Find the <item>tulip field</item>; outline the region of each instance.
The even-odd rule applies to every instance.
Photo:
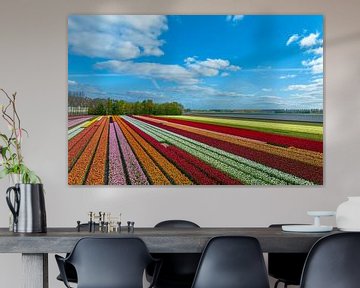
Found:
[[[323,124],[282,121],[272,121],[191,116],[184,115],[180,116],[123,115],[87,116],[69,116],[68,123],[68,184],[73,185],[323,185]]]

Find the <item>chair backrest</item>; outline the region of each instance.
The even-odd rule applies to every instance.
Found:
[[[268,271],[269,275],[286,283],[290,285],[299,285],[300,283],[301,276],[306,258],[308,253],[268,253]],[[295,225],[293,224],[270,224],[269,228],[281,228],[282,225]]]
[[[314,245],[310,251],[306,261],[301,281],[301,288],[356,288],[360,287],[360,232],[350,232],[348,233],[343,233],[333,234],[322,238],[317,242]]]
[[[260,245],[256,238],[244,236],[221,236],[210,239],[202,255],[196,275],[192,287],[193,288],[268,288],[269,284],[265,264]]]
[[[143,274],[145,269],[153,260],[149,253],[145,244],[141,239],[135,238],[82,238],[77,243],[67,260],[70,263],[75,267],[78,279],[78,288],[143,288]]]
[[[200,228],[200,226],[193,222],[186,220],[167,220],[158,223],[153,227],[158,228]]]
[[[162,267],[158,279],[158,286],[164,285],[162,286],[176,285],[173,283],[188,283],[188,286],[190,286],[193,280],[201,255],[196,253],[162,253],[160,254],[156,254],[156,258],[162,259]],[[168,220],[157,223],[154,228],[169,228],[173,229],[180,228],[200,228],[200,226],[193,222],[186,220]]]

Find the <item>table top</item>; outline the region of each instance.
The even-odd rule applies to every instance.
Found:
[[[230,227],[227,228],[135,228],[133,232],[128,232],[126,228],[119,232],[104,233],[99,231],[95,232],[84,231],[78,232],[76,228],[48,228],[48,233],[29,233],[25,234],[9,232],[7,228],[0,228],[0,253],[61,253],[70,252],[78,240],[84,237],[139,237],[145,242],[150,252],[155,253],[201,253],[209,239],[216,236],[231,235],[251,236],[258,239],[262,248],[263,252],[292,252],[297,253],[304,252],[308,252],[314,243],[322,237],[330,234],[339,233],[338,229],[328,233],[305,233],[283,232],[280,227],[266,228],[256,228]]]

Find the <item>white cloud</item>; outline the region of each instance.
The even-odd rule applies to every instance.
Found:
[[[144,100],[148,99],[157,100],[157,101],[162,100],[168,100],[168,96],[163,94],[162,92],[156,91],[137,90],[132,90],[128,91],[125,91],[126,95],[130,96],[130,99],[135,99],[132,97],[136,97],[134,98]]]
[[[179,86],[167,87],[166,90],[170,92],[180,93],[184,93],[184,91],[189,92],[194,92],[198,94],[199,93],[209,95],[214,95],[218,93],[216,89],[212,87],[199,85],[177,85]]]
[[[278,96],[261,96],[258,98],[262,99],[266,99],[271,100],[269,99],[274,100],[282,100],[282,98]]]
[[[183,61],[186,63],[193,63],[197,61],[196,59],[199,57],[195,56],[192,56],[194,57],[188,57]]]
[[[257,98],[257,101],[260,102],[264,102],[274,104],[280,105],[284,104],[284,99],[282,97],[270,95],[265,95],[267,96],[261,96]]]
[[[68,80],[68,85],[70,86],[71,85],[72,86],[77,85],[77,82],[72,80]]]
[[[96,63],[94,68],[108,70],[112,72],[127,75],[132,75],[145,78],[152,79],[158,79],[190,85],[198,83],[199,81],[192,72],[189,71],[185,68],[179,65],[169,65],[157,63],[141,62],[137,63],[130,61],[124,61],[110,60],[108,61]]]
[[[307,103],[315,103],[322,104],[323,102],[322,95],[317,95],[309,93],[303,93],[299,94],[293,94],[288,98],[295,102],[300,102],[304,104]]]
[[[312,53],[316,55],[323,55],[323,48],[322,46],[320,47],[309,49],[305,52],[309,53]]]
[[[196,95],[196,98],[203,97],[220,97],[241,98],[246,98],[254,96],[255,95],[250,94],[246,94],[236,91],[226,91],[215,89],[217,88],[201,85],[181,85],[177,86],[166,88],[166,91],[178,93],[184,93],[184,92],[188,95],[192,94]]]
[[[273,90],[270,88],[262,88],[262,91],[267,92],[269,92]]]
[[[314,108],[322,108],[323,104],[323,77],[314,79],[310,82],[303,84],[297,84],[289,85],[284,91],[289,91],[289,95],[286,99],[287,103],[286,107],[300,108],[304,107],[305,108],[313,107]]]
[[[305,36],[297,34],[295,34],[289,37],[286,43],[286,47],[295,42],[299,42],[298,43],[301,48],[310,48],[310,49],[306,51],[310,52],[316,54],[322,54],[322,47],[319,47],[311,49],[311,47],[319,45],[322,45],[323,41],[323,40],[319,38],[321,33],[317,32],[315,33],[310,33],[309,35]]]
[[[314,54],[314,58],[305,60],[301,62],[303,66],[310,70],[312,74],[319,74],[323,73],[323,39],[320,38],[320,32],[311,33],[306,36],[300,36],[297,34],[292,35],[288,40],[286,44],[287,46],[294,42],[298,42],[300,48],[304,49],[303,53],[310,54]],[[285,75],[280,77],[280,79],[287,79],[293,77],[288,77]]]
[[[266,95],[257,97],[254,100],[253,99],[255,107],[259,109],[280,108],[289,107],[290,102],[289,104],[287,100],[287,99],[280,96],[274,95]]]
[[[79,55],[109,59],[125,60],[137,58],[143,56],[160,56],[164,54],[160,47],[165,43],[159,38],[163,32],[168,29],[166,16],[146,15],[80,15],[78,16],[70,16],[68,21],[69,37],[69,52]]]
[[[310,68],[312,73],[314,74],[318,74],[323,73],[323,56],[320,57],[312,59],[310,59],[302,61],[302,65],[308,68]]]
[[[323,99],[322,94],[317,95],[319,96],[314,95],[310,95],[306,93],[302,93],[300,94],[294,94],[289,97],[287,103],[288,101],[288,106],[289,108],[300,109],[307,109],[311,108],[322,109],[323,107]]]
[[[286,46],[288,46],[292,43],[297,41],[300,37],[298,34],[293,34],[295,35],[290,36],[286,43]]]
[[[195,57],[189,57],[184,60],[185,61],[185,65],[189,71],[190,71],[201,76],[211,77],[212,76],[217,76],[222,71],[226,71],[235,72],[241,69],[239,66],[231,65],[229,61],[228,60],[220,59],[211,59],[209,58],[205,60],[201,61],[197,60],[197,58]],[[229,74],[225,75],[226,76]]]
[[[278,78],[280,79],[289,79],[294,78],[297,76],[294,74],[286,74],[288,75],[283,75]]]
[[[243,15],[227,15],[226,17],[226,21],[230,22],[237,23],[242,20],[243,20],[245,16]]]
[[[311,33],[307,36],[302,38],[299,43],[300,47],[304,48],[309,47],[316,46],[314,45],[322,44],[322,39],[318,39],[318,37],[321,35],[317,32],[315,33]]]
[[[68,88],[70,89],[68,90],[79,91],[83,92],[86,96],[94,98],[103,98],[107,97],[108,94],[109,93],[104,91],[100,88],[91,84],[85,84],[81,82],[76,82],[76,84]]]
[[[129,75],[146,78],[151,80],[155,88],[159,89],[159,85],[155,80],[162,80],[179,83],[186,85],[193,85],[199,82],[201,77],[228,76],[232,72],[240,70],[240,67],[231,64],[228,60],[220,59],[208,59],[201,61],[194,57],[189,57],[184,60],[184,65],[172,64],[165,64],[149,62],[141,62],[127,61],[111,60],[95,63],[94,68],[102,70],[106,70],[117,75]],[[113,74],[105,74],[109,76]]]
[[[273,71],[278,72],[285,72],[283,73],[290,72],[296,73],[294,72],[302,72],[306,70],[305,68],[273,68],[269,66],[270,67],[259,67],[255,68],[243,69],[243,71],[261,72],[269,72]]]
[[[323,88],[323,80],[322,78],[318,78],[316,79],[315,79],[308,84],[301,84],[289,85],[286,90],[289,91],[293,91],[312,92],[318,93],[321,92],[322,94]]]

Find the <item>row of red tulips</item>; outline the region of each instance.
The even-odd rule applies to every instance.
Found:
[[[308,150],[319,152],[323,152],[323,144],[321,141],[317,141],[281,135],[256,131],[247,129],[230,127],[213,124],[209,124],[184,120],[166,118],[166,121],[177,123],[185,125],[192,127],[196,127],[208,130],[213,131],[224,133],[257,140],[276,145],[280,146],[289,147],[295,147]],[[150,116],[159,119],[165,120],[164,119],[156,116]]]

